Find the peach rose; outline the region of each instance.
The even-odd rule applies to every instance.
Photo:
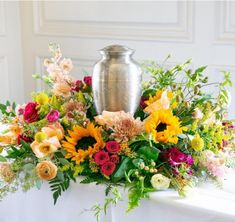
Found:
[[[55,82],[53,89],[53,93],[58,96],[63,96],[67,97],[70,96],[71,88],[67,82],[61,81],[56,83]]]
[[[43,127],[41,131],[47,135],[48,137],[52,137],[56,136],[59,140],[62,140],[64,137],[64,130],[60,123],[56,122],[58,123],[51,124],[46,127]]]
[[[38,163],[36,167],[36,170],[38,177],[42,179],[43,180],[51,180],[56,177],[57,173],[57,167],[53,162],[49,161],[43,161],[39,163]]]

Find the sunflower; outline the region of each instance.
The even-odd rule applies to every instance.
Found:
[[[87,127],[85,128],[84,128],[80,126],[74,126],[72,131],[68,131],[69,136],[66,136],[66,140],[62,141],[63,146],[67,152],[66,157],[66,158],[70,159],[70,158],[78,164],[78,165],[85,160],[86,157],[92,157],[92,155],[101,149],[105,147],[105,144],[102,138],[101,132],[100,128],[94,126],[93,123],[88,123]]]
[[[171,110],[158,110],[150,115],[150,116],[146,118],[145,123],[145,128],[148,133],[152,133],[153,136],[156,141],[166,143],[172,143],[176,144],[178,141],[177,135],[181,134],[186,128],[180,126],[180,122],[178,118],[172,114]]]

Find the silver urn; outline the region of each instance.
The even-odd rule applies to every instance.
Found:
[[[112,45],[100,50],[102,59],[95,64],[93,72],[92,85],[95,107],[98,113],[101,114],[103,110],[112,112],[121,111],[130,112],[128,113],[134,114],[139,104],[141,96],[141,92],[142,72],[140,65],[132,59],[133,52],[135,51],[125,46],[117,45]]]

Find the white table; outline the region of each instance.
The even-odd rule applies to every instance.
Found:
[[[235,175],[229,182],[225,182],[225,190],[220,190],[211,185],[208,185],[202,188],[197,188],[192,191],[193,194],[187,198],[180,198],[175,191],[162,191],[151,194],[151,200],[143,200],[140,207],[128,214],[125,213],[126,205],[126,200],[119,203],[117,207],[112,207],[107,216],[102,216],[101,222],[154,222],[159,221],[170,222],[174,221],[185,222],[235,222]],[[81,213],[84,208],[89,209],[96,202],[101,202],[104,198],[104,187],[93,185],[72,184],[71,188],[63,194],[55,207],[53,203],[52,197],[47,185],[45,184],[40,191],[34,189],[25,194],[20,192],[8,196],[4,201],[0,203],[0,221],[5,222],[91,222],[96,221],[93,217],[91,212]]]

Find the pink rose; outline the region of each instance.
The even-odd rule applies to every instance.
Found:
[[[34,102],[29,102],[25,107],[23,115],[24,116],[24,120],[26,123],[30,123],[34,122],[38,120],[39,116],[38,112],[37,107],[38,104]]]
[[[83,80],[84,81],[86,85],[91,86],[92,84],[92,77],[90,76],[85,76]]]
[[[95,163],[99,165],[103,165],[105,162],[109,161],[109,157],[108,153],[102,150],[102,151],[97,152],[94,156]]]
[[[114,141],[108,141],[106,144],[106,150],[110,153],[114,154],[118,152],[120,149],[120,144],[118,142]]]
[[[110,162],[112,162],[116,164],[120,163],[119,162],[119,156],[114,154],[115,155],[111,155],[110,158]]]
[[[53,110],[49,112],[46,117],[47,121],[52,122],[54,122],[58,120],[60,116],[60,114],[58,110]]]
[[[105,162],[101,167],[101,173],[106,176],[110,176],[115,171],[116,167],[116,166],[113,162],[107,161],[109,162]]]

